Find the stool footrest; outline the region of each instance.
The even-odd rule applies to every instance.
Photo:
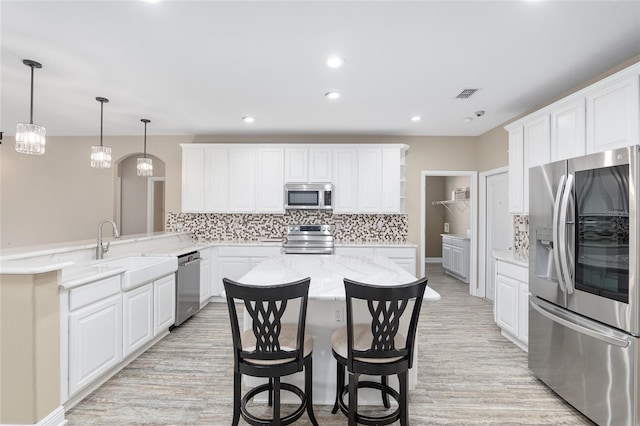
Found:
[[[385,425],[390,424],[396,421],[400,418],[400,411],[399,406],[395,411],[383,416],[369,416],[357,413],[356,411],[356,422],[367,425]],[[395,401],[399,403],[400,399],[400,395],[398,391],[389,386],[383,385],[382,383],[370,381],[358,381],[358,389],[365,388],[371,388],[381,391],[394,398]],[[343,414],[348,417],[349,413],[349,405],[344,402],[344,397],[349,394],[349,386],[345,385],[340,393],[338,400],[338,405]]]
[[[272,425],[274,420],[270,418],[268,419],[255,416],[247,410],[246,405],[252,398],[265,391],[273,392],[273,386],[267,383],[250,389],[241,399],[241,414],[245,421],[254,426],[267,425]],[[282,426],[291,424],[300,418],[304,413],[307,407],[308,399],[304,392],[298,387],[292,384],[286,383],[280,383],[280,389],[291,392],[300,398],[301,402],[299,406],[290,414],[280,419],[280,423]]]

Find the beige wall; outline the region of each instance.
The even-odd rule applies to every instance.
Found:
[[[477,138],[478,152],[477,166],[478,166],[477,172],[482,172],[506,166],[508,165],[508,133],[501,125],[481,135]]]
[[[445,180],[445,176],[427,176],[425,180],[425,247],[423,252],[425,257],[434,258],[438,258],[442,257],[442,247],[440,235],[444,230],[444,226],[446,210],[442,205],[433,205],[433,201],[441,201],[446,199]]]

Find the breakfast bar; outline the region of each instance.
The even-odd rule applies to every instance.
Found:
[[[334,401],[335,392],[336,364],[331,351],[331,336],[335,330],[346,325],[344,278],[371,284],[392,286],[414,282],[416,278],[389,259],[381,256],[297,255],[285,255],[270,258],[261,263],[237,281],[252,285],[271,285],[295,281],[303,278],[310,277],[309,299],[307,311],[307,331],[313,335],[314,341],[313,364],[314,404],[332,405]],[[409,377],[410,390],[415,388],[418,368],[416,355]],[[441,295],[427,286],[423,301],[438,301]],[[372,400],[364,392],[358,400],[365,404]],[[301,385],[303,381],[301,374],[291,380],[297,385]],[[249,319],[245,316],[245,329],[250,328]],[[379,403],[379,394],[374,400]],[[359,316],[357,309],[354,315]]]

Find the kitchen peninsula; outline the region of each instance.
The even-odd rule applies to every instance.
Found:
[[[345,294],[343,280],[347,278],[357,281],[372,284],[393,286],[412,282],[417,279],[388,258],[374,255],[364,256],[287,255],[270,258],[261,263],[238,280],[243,284],[266,285],[290,282],[311,276],[307,314],[307,329],[314,337],[313,404],[333,405],[335,394],[336,365],[331,352],[331,335],[337,329],[344,326],[346,322],[345,311]],[[409,379],[410,390],[415,388],[418,368],[416,355],[414,359],[414,367],[410,370]],[[440,294],[427,286],[423,301],[440,301]],[[364,312],[359,310],[360,306],[354,306],[356,317],[366,318]],[[300,372],[295,379],[297,385],[303,384]],[[364,394],[359,402],[367,404],[368,400]],[[245,329],[250,328],[249,319],[245,317]],[[297,320],[290,317],[291,322]]]

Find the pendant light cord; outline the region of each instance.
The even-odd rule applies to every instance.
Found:
[[[30,124],[33,124],[33,112],[34,84],[34,65],[30,65],[31,71],[31,87],[30,108]]]
[[[100,136],[100,146],[103,146],[103,109],[104,103],[101,101],[100,100],[101,106],[101,117]]]

